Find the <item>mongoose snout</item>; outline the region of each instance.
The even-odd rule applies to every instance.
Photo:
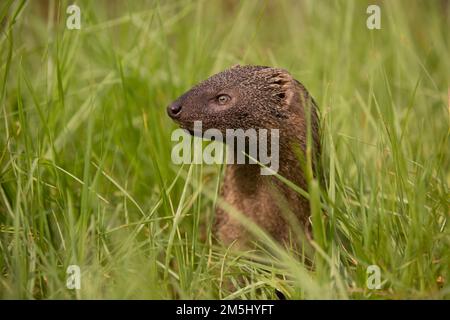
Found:
[[[279,174],[307,191],[307,181],[305,173],[305,160],[308,130],[311,129],[312,153],[312,167],[316,168],[320,150],[319,123],[316,104],[302,84],[296,80],[284,69],[260,66],[236,66],[212,76],[194,87],[181,96],[167,108],[168,115],[182,127],[192,132],[195,121],[202,121],[202,130],[217,129],[225,135],[227,129],[279,129]],[[310,214],[309,202],[274,175],[260,175],[260,166],[256,164],[233,164],[227,164],[225,175],[220,194],[222,199],[244,214],[280,242],[289,241],[290,227],[285,215],[288,210],[304,227]],[[226,245],[236,241],[238,246],[245,246],[251,238],[245,227],[219,206],[216,211],[214,231],[218,238]]]
[[[180,114],[182,107],[181,103],[178,101],[176,101],[170,105],[167,109],[168,114],[171,118],[175,118]]]

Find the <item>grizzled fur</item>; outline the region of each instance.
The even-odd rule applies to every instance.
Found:
[[[172,105],[181,106],[181,111],[176,116],[169,114],[182,127],[192,131],[194,121],[202,121],[203,131],[212,128],[218,129],[225,135],[225,129],[279,129],[280,136],[279,159],[279,174],[307,191],[306,175],[299,159],[305,156],[307,143],[307,115],[311,116],[312,157],[314,169],[320,151],[319,124],[315,104],[305,88],[284,69],[259,66],[235,66],[211,77],[197,85],[177,99]],[[260,175],[260,166],[256,164],[228,164],[226,170],[225,176],[221,191],[221,197],[259,225],[280,242],[288,241],[290,230],[285,214],[288,210],[295,216],[300,224],[306,227],[310,212],[308,201],[290,188],[276,177]],[[216,208],[215,233],[223,243],[229,244],[235,241],[239,247],[244,247],[250,239],[247,229],[221,208]],[[232,99],[225,105],[221,105],[215,100],[224,93]]]

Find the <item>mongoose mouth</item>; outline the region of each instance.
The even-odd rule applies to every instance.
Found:
[[[184,130],[188,131],[191,136],[203,137],[202,132],[196,131],[187,125],[185,124],[180,124],[180,127]]]
[[[195,136],[195,134],[194,130],[187,128],[182,128],[188,131],[192,136]]]
[[[172,120],[179,125],[181,129],[188,131],[190,135],[194,136],[198,136],[201,137],[202,135],[202,133],[200,132],[196,132],[193,128],[192,129],[193,125],[192,123],[187,123],[183,121],[176,117],[172,117],[171,115]],[[169,114],[170,116],[170,111]]]

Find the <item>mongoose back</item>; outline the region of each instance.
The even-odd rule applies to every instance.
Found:
[[[320,151],[319,122],[315,103],[303,85],[292,77],[285,69],[250,65],[248,66],[236,66],[212,76],[194,87],[182,95],[167,108],[168,115],[182,127],[193,133],[194,121],[202,121],[202,130],[214,128],[226,135],[226,129],[279,129],[279,174],[307,191],[307,181],[304,167],[298,159],[305,158],[307,147],[307,130],[311,127],[312,166],[315,167]],[[305,228],[310,214],[309,201],[273,175],[260,175],[260,164],[234,164],[227,165],[220,193],[222,199],[244,214],[280,242],[289,241],[290,230],[285,211],[289,210]],[[238,247],[245,247],[251,238],[247,229],[224,209],[217,206],[214,227],[215,235],[226,245],[236,242]]]

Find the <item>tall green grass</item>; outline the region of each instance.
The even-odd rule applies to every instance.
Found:
[[[448,82],[450,66],[449,31],[449,6],[443,1],[380,1],[382,30],[366,29],[366,1],[76,1],[81,10],[81,30],[68,30],[65,26],[67,1],[5,1],[0,3],[0,108],[0,298],[136,298],[249,299],[276,298],[275,289],[292,299],[339,298],[373,299],[426,298],[450,298],[450,263],[449,198],[450,164]],[[279,247],[256,228],[253,232],[261,238],[261,248],[250,252],[237,252],[213,242],[211,230],[215,204],[225,205],[217,195],[222,168],[218,166],[172,164],[170,133],[176,127],[165,114],[165,106],[195,83],[235,63],[270,65],[286,68],[307,87],[319,105],[321,113],[324,183],[310,179],[308,191],[313,210],[314,240],[302,247],[312,264]],[[66,267],[73,264],[82,267],[81,290],[66,289]],[[375,264],[381,268],[382,289],[368,290],[366,268]]]

